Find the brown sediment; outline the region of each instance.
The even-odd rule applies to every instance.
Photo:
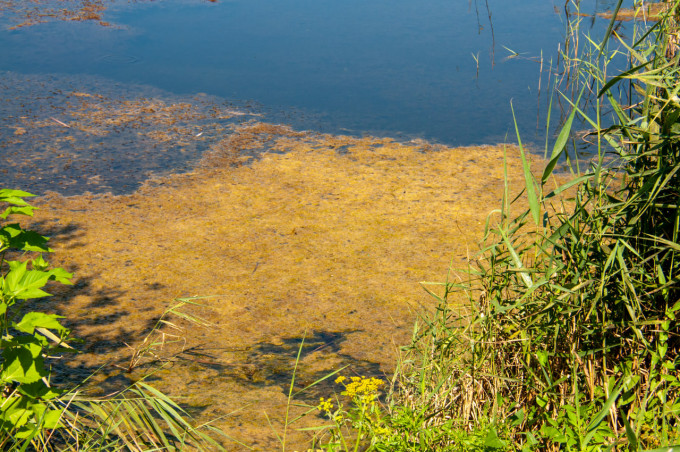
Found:
[[[54,117],[40,118],[18,117],[21,126],[13,126],[24,133],[26,129],[33,130],[52,128],[55,124],[80,131],[92,136],[106,136],[123,128],[136,129],[141,136],[154,136],[160,142],[172,141],[176,143],[187,144],[201,129],[197,123],[208,119],[219,120],[229,119],[244,114],[240,112],[213,107],[211,111],[206,111],[188,102],[168,103],[162,100],[153,98],[113,99],[102,95],[80,92],[71,92],[66,95],[66,100],[59,107],[64,116],[59,119]],[[218,126],[215,122],[208,125],[211,130]],[[217,131],[223,132],[224,128]]]
[[[280,428],[300,337],[306,336],[308,346],[298,367],[299,387],[349,363],[344,375],[389,373],[393,369],[397,347],[408,342],[416,312],[435,303],[421,288],[420,281],[443,281],[448,266],[465,267],[465,259],[475,250],[487,213],[498,206],[502,188],[503,149],[491,146],[455,148],[418,142],[403,144],[385,138],[336,136],[298,132],[286,127],[259,123],[239,127],[234,134],[215,144],[197,171],[149,182],[133,194],[63,197],[51,194],[40,198],[35,227],[53,236],[53,263],[73,271],[75,286],[57,290],[51,305],[71,320],[76,335],[85,339],[84,354],[76,358],[73,369],[91,370],[104,363],[102,386],[126,374],[112,363],[125,367],[131,354],[126,345],[139,343],[155,320],[176,297],[209,296],[195,311],[213,324],[207,328],[190,327],[181,352],[170,366],[155,375],[155,385],[196,409],[201,420],[228,415],[214,424],[260,451],[280,448],[263,412]],[[289,448],[303,448],[309,433],[292,431]],[[509,159],[509,175],[521,175],[521,166],[515,157]],[[322,386],[306,400],[331,393],[330,386]],[[258,158],[247,157],[251,149],[266,148]],[[309,418],[294,425],[300,427],[321,419]],[[240,451],[241,446],[230,443],[226,447]]]
[[[105,20],[104,16],[107,9],[113,4],[115,0],[0,0],[0,15],[9,15],[13,24],[9,29],[17,29],[53,21],[69,21],[92,22],[105,27],[115,25]],[[154,0],[128,0],[128,3],[148,2]],[[199,0],[214,3],[218,0]]]

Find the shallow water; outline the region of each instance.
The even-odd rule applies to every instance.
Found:
[[[201,421],[219,418],[215,425],[259,450],[278,450],[277,441],[264,413],[280,428],[299,344],[306,343],[297,372],[297,389],[346,366],[342,374],[388,378],[395,367],[398,347],[408,342],[417,314],[435,305],[420,285],[420,281],[442,281],[450,264],[463,268],[482,229],[486,213],[497,206],[502,185],[503,149],[492,147],[449,148],[425,143],[406,145],[385,139],[297,133],[282,127],[259,124],[239,129],[220,146],[214,147],[202,168],[189,173],[160,179],[127,196],[49,196],[41,200],[35,227],[52,238],[53,262],[76,274],[75,286],[56,288],[47,308],[66,315],[85,353],[72,359],[67,375],[81,377],[103,366],[96,380],[101,391],[109,392],[140,373],[126,374],[132,354],[127,345],[137,346],[174,297],[212,296],[197,300],[202,306],[185,308],[211,323],[205,327],[188,326],[183,333],[165,327],[167,334],[181,334],[181,344],[156,353],[171,360],[167,368],[155,374],[154,384],[180,399]],[[313,405],[338,389],[328,381],[296,399]],[[234,148],[248,149],[267,143],[271,151],[247,162]],[[290,450],[303,450],[312,434],[292,431]],[[511,156],[508,169],[513,186],[521,180],[521,162]],[[296,428],[323,422],[314,414],[295,424]],[[242,450],[237,443],[227,443],[229,449]]]
[[[201,421],[221,417],[216,426],[258,450],[276,450],[279,446],[263,412],[279,430],[298,348],[305,337],[298,388],[347,365],[346,375],[388,376],[394,368],[398,346],[408,342],[416,314],[434,305],[419,283],[444,280],[448,266],[461,267],[475,250],[487,213],[497,207],[502,189],[502,157],[506,150],[512,187],[522,184],[516,148],[494,146],[448,147],[503,141],[511,125],[509,102],[511,97],[525,133],[535,137],[539,55],[553,52],[564,28],[553,4],[543,1],[489,1],[491,23],[485,2],[440,0],[359,2],[242,0],[210,2],[188,0],[123,2],[87,1],[51,4],[74,6],[67,18],[39,15],[50,2],[0,0],[0,88],[0,175],[4,185],[48,194],[40,199],[34,227],[52,238],[53,262],[75,273],[74,286],[59,288],[45,307],[65,315],[84,344],[62,379],[84,376],[103,366],[97,382],[105,392],[138,377],[141,369],[128,373],[132,346],[138,345],[164,310],[178,297],[209,296],[189,310],[210,322],[206,328],[188,327],[179,344],[158,352],[169,360],[167,368],[155,375],[153,384],[174,395]],[[327,383],[299,398],[311,404],[335,390]],[[308,433],[292,433],[291,447],[304,448]],[[608,9],[614,1],[589,5],[592,10]],[[298,427],[321,422],[312,416],[298,423]],[[510,59],[503,45],[522,54]],[[242,450],[237,443],[227,442],[228,449]]]
[[[212,143],[207,137],[182,145],[145,141],[129,146],[138,131],[121,124],[106,133],[93,136],[72,117],[71,92],[105,96],[108,101],[158,99],[168,104],[198,102],[197,110],[205,109],[206,97],[216,108],[263,115],[268,122],[289,124],[296,128],[324,132],[425,139],[450,145],[492,144],[514,139],[510,102],[512,101],[525,142],[541,142],[542,127],[549,73],[539,74],[541,56],[544,70],[557,58],[557,47],[564,38],[563,4],[536,0],[430,0],[423,2],[385,0],[336,2],[312,0],[238,0],[211,2],[199,0],[130,1],[74,0],[69,2],[4,0],[0,5],[0,75],[2,92],[0,136],[2,167],[14,167],[3,175],[6,183],[41,192],[49,188],[71,195],[85,191],[122,193],[130,191],[151,174],[187,170]],[[616,1],[583,2],[582,12],[609,10]],[[77,160],[83,174],[66,169],[54,154]],[[194,124],[186,121],[186,132],[202,133],[207,123],[204,116]],[[593,22],[593,34],[602,33],[605,20]],[[73,10],[65,17],[54,17],[67,5]],[[55,151],[48,142],[69,139]],[[144,126],[152,133],[154,125],[149,119]],[[32,157],[33,165],[20,169]],[[43,122],[25,124],[27,118]],[[217,121],[220,134],[225,121]],[[71,144],[80,151],[67,152]],[[102,167],[101,160],[113,162]]]

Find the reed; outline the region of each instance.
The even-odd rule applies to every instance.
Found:
[[[492,424],[505,435],[497,447],[550,450],[651,449],[680,443],[679,361],[680,341],[677,317],[680,311],[679,268],[680,192],[680,114],[677,43],[678,4],[676,0],[656,22],[635,27],[630,41],[617,34],[614,27],[620,1],[605,38],[598,42],[587,36],[583,55],[562,55],[572,71],[570,89],[579,82],[576,99],[561,95],[572,107],[541,176],[534,176],[519,141],[525,173],[524,196],[512,200],[507,188],[502,207],[489,217],[480,255],[474,260],[463,283],[444,282],[437,316],[428,321],[409,352],[410,366],[402,371],[394,397],[412,407],[428,407],[425,427],[450,422],[473,432],[480,421]],[[568,157],[571,129],[576,114],[592,127],[598,155],[583,171],[574,163],[570,181],[550,188],[557,162]],[[623,50],[631,60],[628,70],[609,78],[609,66]],[[465,306],[450,305],[449,295],[462,290],[469,300]],[[606,164],[605,154],[614,154],[616,165]]]
[[[680,1],[673,0],[653,22],[637,21],[628,39],[618,34],[616,19],[623,1],[618,2],[605,36],[598,40],[581,31],[579,14],[570,15],[570,42],[562,56],[563,72],[554,78],[565,83],[555,94],[570,110],[551,149],[546,146],[547,163],[541,172],[534,171],[517,134],[526,183],[515,194],[507,183],[500,208],[489,215],[478,256],[462,271],[452,272],[446,282],[426,285],[438,308],[417,325],[411,346],[406,347],[374,433],[365,439],[366,450],[659,450],[680,444],[680,241],[680,101],[678,27]],[[573,150],[576,133],[572,130],[580,120],[592,128],[588,135],[595,148],[595,158],[581,163]],[[613,67],[623,57],[628,68],[612,77]],[[567,163],[569,176],[555,174],[558,164]]]

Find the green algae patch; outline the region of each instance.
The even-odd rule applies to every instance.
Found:
[[[70,325],[86,342],[72,369],[84,372],[104,364],[102,387],[136,375],[123,373],[131,355],[130,348],[138,344],[174,298],[210,295],[193,311],[211,323],[207,328],[190,327],[179,345],[167,348],[172,357],[153,384],[181,400],[203,420],[225,415],[215,425],[262,451],[278,448],[263,413],[267,413],[276,427],[284,413],[287,390],[302,337],[306,337],[298,373],[300,387],[347,364],[344,374],[376,376],[392,371],[398,346],[408,343],[417,311],[435,305],[418,283],[429,280],[441,281],[448,266],[463,267],[468,256],[474,253],[487,213],[498,206],[502,192],[503,148],[493,146],[453,148],[421,142],[401,143],[385,138],[335,136],[298,132],[282,126],[256,123],[243,126],[215,145],[195,172],[153,180],[131,195],[43,196],[35,225],[53,238],[54,263],[75,273],[75,287],[60,290],[51,304],[76,322]],[[293,448],[303,448],[309,434],[297,431],[291,439]],[[521,163],[512,157],[508,171],[521,183]]]

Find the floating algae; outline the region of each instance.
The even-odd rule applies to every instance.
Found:
[[[156,386],[183,400],[203,420],[226,415],[215,424],[259,450],[277,449],[276,439],[263,415],[265,411],[279,429],[300,338],[307,337],[298,375],[301,386],[349,363],[344,373],[376,376],[392,371],[397,347],[408,342],[416,311],[434,304],[418,283],[424,280],[442,280],[450,263],[461,268],[479,238],[487,212],[498,206],[502,188],[502,149],[498,147],[452,148],[420,142],[403,144],[385,138],[334,136],[300,132],[267,123],[245,124],[215,144],[195,171],[154,180],[130,195],[43,196],[35,227],[53,237],[54,263],[74,272],[76,286],[58,289],[49,307],[67,316],[76,335],[85,339],[84,354],[77,357],[71,369],[86,372],[108,362],[102,370],[110,385],[120,379],[131,355],[128,346],[139,342],[166,307],[177,297],[212,295],[197,312],[212,323],[208,328],[191,328],[172,365],[156,375]],[[296,431],[290,446],[303,448],[309,434]],[[521,175],[520,164],[511,158],[508,173]]]
[[[253,116],[237,109],[225,102],[206,95],[176,96],[146,87],[125,86],[123,95],[119,85],[96,78],[35,75],[27,76],[9,72],[0,73],[0,88],[8,94],[0,100],[0,174],[6,186],[15,186],[34,193],[55,190],[67,195],[111,192],[115,194],[130,193],[150,177],[191,168],[210,145],[228,135],[234,125],[250,120]]]
[[[620,8],[616,15],[616,21],[630,21],[634,20],[643,21],[657,21],[661,19],[665,13],[671,9],[672,3],[662,1],[657,2],[642,2],[639,4],[632,8]],[[612,11],[597,12],[595,16],[610,20],[615,16]],[[576,13],[575,15],[585,17],[592,17],[591,14]]]

